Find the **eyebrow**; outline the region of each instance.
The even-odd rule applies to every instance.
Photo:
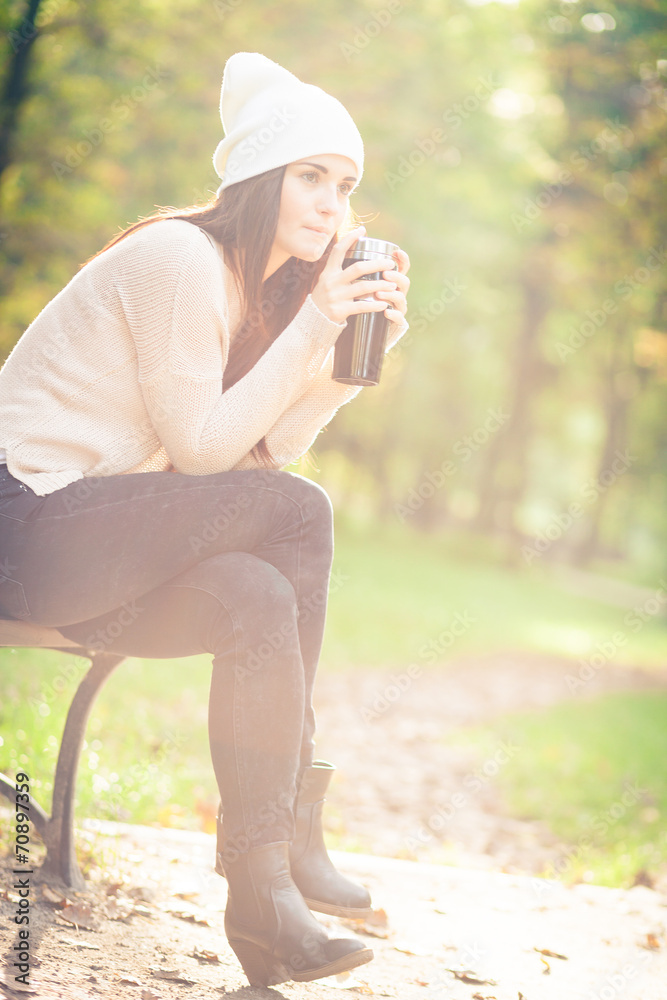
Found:
[[[325,166],[315,163],[307,161],[300,161],[298,165],[307,165],[315,168],[319,170],[325,174],[329,174],[329,170]],[[352,183],[357,183],[357,178],[353,176],[349,176],[342,179],[345,181],[348,181]]]

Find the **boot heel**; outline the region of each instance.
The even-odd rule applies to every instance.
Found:
[[[260,986],[264,987],[276,985],[289,981],[290,977],[285,968],[270,955],[252,942],[235,939],[229,939],[230,946],[236,955],[251,986]]]

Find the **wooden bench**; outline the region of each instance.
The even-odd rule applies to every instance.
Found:
[[[89,658],[91,665],[78,687],[68,711],[56,765],[50,816],[31,798],[30,803],[31,829],[36,829],[46,846],[47,852],[41,872],[47,876],[60,878],[66,886],[81,889],[86,885],[76,859],[74,836],[74,809],[76,776],[87,722],[92,706],[105,681],[125,657],[109,653],[89,650],[68,639],[57,630],[20,621],[0,619],[0,647],[24,647],[52,649]],[[15,803],[15,780],[0,773],[0,792]]]

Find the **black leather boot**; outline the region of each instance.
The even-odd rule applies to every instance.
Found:
[[[292,878],[312,910],[341,917],[360,918],[370,916],[372,912],[370,895],[364,887],[348,879],[336,870],[328,855],[323,837],[322,812],[326,791],[336,767],[326,761],[314,761],[312,765],[301,772],[295,810],[295,836],[290,847],[290,861]]]
[[[292,878],[311,910],[341,917],[362,918],[372,915],[370,894],[364,887],[351,881],[337,871],[329,858],[323,838],[322,811],[325,793],[336,767],[326,761],[316,761],[301,772],[295,807],[295,836],[290,846],[289,854]],[[234,860],[237,853],[226,845],[222,815],[219,809],[217,825],[216,871],[224,876],[230,860]]]
[[[329,938],[325,930],[313,917],[290,875],[289,843],[281,842],[257,848],[226,862],[225,869],[228,882],[228,899],[225,914],[225,930],[230,945],[236,954],[251,985],[265,987],[289,981],[306,982],[346,971],[373,960],[373,952],[355,938]]]

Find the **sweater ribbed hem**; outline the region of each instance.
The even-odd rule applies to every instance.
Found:
[[[27,474],[8,465],[11,475],[18,479],[31,489],[37,496],[44,496],[63,488],[80,479],[84,478],[84,474],[79,470],[69,470],[62,472],[55,472]]]
[[[298,327],[302,331],[324,346],[332,347],[346,323],[338,324],[321,312],[309,294],[293,321]]]

